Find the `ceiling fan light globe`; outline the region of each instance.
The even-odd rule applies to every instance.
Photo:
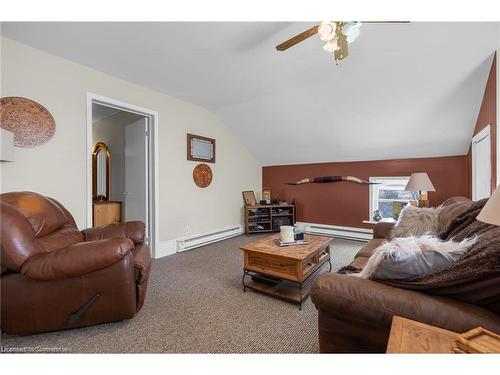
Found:
[[[359,37],[361,29],[362,23],[360,22],[349,22],[344,26],[343,31],[343,32],[346,37],[348,43],[352,43],[353,42]]]
[[[321,40],[325,42],[327,42],[335,38],[336,22],[324,21],[319,24],[318,29],[318,34]]]
[[[335,38],[332,40],[327,42],[323,47],[323,49],[327,52],[332,53],[336,50],[338,49],[337,38]]]

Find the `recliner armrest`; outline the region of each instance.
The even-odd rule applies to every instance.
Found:
[[[47,253],[39,254],[28,259],[21,267],[21,273],[28,278],[40,280],[50,280],[61,279],[80,276],[97,270],[105,268],[119,261],[135,247],[130,239],[123,239],[115,238],[96,241],[78,243],[59,250]]]
[[[130,221],[128,222],[113,224],[86,229],[82,231],[86,241],[93,241],[111,238],[129,238],[136,244],[141,244],[144,242],[145,224],[140,221]]]
[[[317,308],[339,320],[359,322],[384,329],[389,329],[394,315],[400,316],[461,333],[477,326],[481,326],[494,331],[500,330],[500,320],[497,315],[486,309],[449,298],[394,287],[374,281],[352,276],[340,274],[324,274],[319,277],[312,286],[311,299]]]

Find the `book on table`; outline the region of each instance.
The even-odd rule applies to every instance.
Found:
[[[302,245],[306,245],[310,243],[310,241],[306,240],[297,240],[293,242],[282,242],[281,239],[276,239],[274,240],[277,245],[281,247],[289,246]]]

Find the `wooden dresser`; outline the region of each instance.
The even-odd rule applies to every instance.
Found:
[[[121,222],[122,208],[122,202],[116,201],[93,201],[93,227]]]

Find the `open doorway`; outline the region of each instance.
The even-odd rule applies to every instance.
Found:
[[[139,220],[146,224],[145,242],[150,245],[153,257],[158,244],[157,175],[157,148],[155,142],[158,117],[156,112],[92,94],[88,94],[87,109],[87,150],[88,154],[87,183],[87,226],[96,226],[120,222]]]

